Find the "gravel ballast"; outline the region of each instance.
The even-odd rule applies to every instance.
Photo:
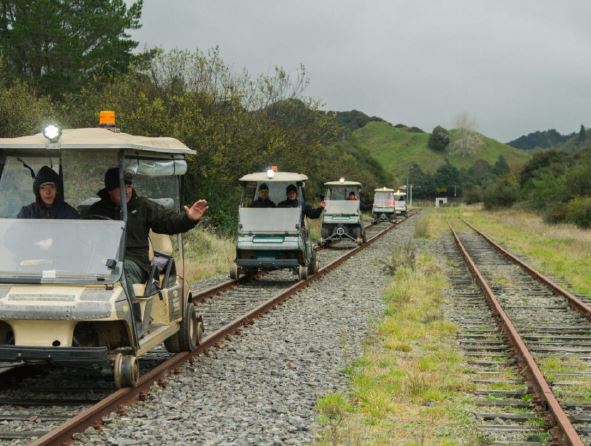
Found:
[[[183,373],[169,377],[164,388],[154,386],[146,400],[126,408],[123,416],[113,415],[106,418],[104,428],[98,432],[92,429],[76,436],[77,444],[100,444],[137,445],[159,444],[250,445],[301,444],[315,441],[314,430],[318,428],[314,407],[318,397],[331,391],[347,389],[347,378],[342,372],[343,368],[362,352],[362,340],[369,334],[375,321],[381,319],[385,306],[382,295],[390,279],[384,272],[381,261],[391,257],[394,246],[406,243],[414,235],[414,219],[411,218],[329,274],[247,328],[218,350],[211,350],[208,356],[199,356],[193,365],[187,365]]]

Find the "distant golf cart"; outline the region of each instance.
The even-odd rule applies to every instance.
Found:
[[[196,153],[174,138],[133,136],[104,128],[60,129],[50,125],[44,133],[26,137],[0,139],[0,306],[0,363],[51,364],[113,371],[116,387],[134,386],[139,378],[138,358],[163,343],[170,352],[193,351],[199,343],[203,327],[192,303],[188,285],[183,277],[182,235],[177,235],[175,245],[168,235],[150,233],[150,273],[148,282],[133,284],[137,299],[134,303],[126,291],[124,269],[127,210],[123,204],[119,220],[114,220],[98,215],[84,215],[90,204],[97,200],[96,192],[103,187],[103,179],[107,168],[118,167],[122,203],[126,203],[124,175],[132,173],[134,187],[142,196],[162,202],[179,213],[182,208],[181,179],[187,169],[185,157]],[[20,208],[35,200],[32,186],[35,175],[44,169],[51,169],[59,180],[55,185],[64,200],[81,214],[82,219],[34,219],[16,218]],[[143,332],[143,336],[138,332],[133,312],[139,310]]]
[[[401,215],[405,217],[407,216],[407,211],[406,192],[403,192],[399,190],[398,190],[392,195],[394,196],[396,213],[397,215]]]
[[[343,240],[348,240],[360,244],[366,241],[366,236],[360,206],[360,195],[361,183],[354,181],[346,181],[343,177],[338,181],[324,182],[326,206],[322,217],[321,238],[321,244],[327,245],[334,241]]]
[[[382,222],[387,222],[394,223],[396,220],[396,212],[394,194],[394,189],[384,187],[374,190],[374,197],[372,210],[373,222],[375,224]]]
[[[252,274],[258,271],[267,271],[279,269],[290,269],[302,280],[317,272],[319,267],[314,248],[310,238],[308,224],[301,205],[305,201],[304,186],[308,176],[302,174],[269,170],[268,172],[252,173],[239,178],[243,188],[239,209],[239,218],[237,232],[236,263],[230,270],[230,277],[236,281],[241,274]],[[277,207],[286,198],[286,189],[291,186],[297,188],[298,207]],[[256,200],[261,194],[267,195],[273,207],[256,207]]]

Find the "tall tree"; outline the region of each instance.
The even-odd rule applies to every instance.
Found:
[[[439,151],[444,151],[448,145],[450,141],[449,135],[447,130],[440,126],[436,126],[433,131],[429,138],[428,143],[428,147],[434,150]]]
[[[585,141],[586,137],[586,130],[583,124],[581,124],[580,129],[578,136],[578,143],[581,144]]]
[[[138,56],[131,54],[138,44],[125,31],[141,27],[139,20],[143,4],[143,0],[138,0],[127,6],[125,0],[0,0],[0,51],[6,60],[8,74],[14,79],[22,80],[37,88],[39,93],[60,97],[66,92],[79,90],[88,80],[125,72],[133,61],[147,57],[147,53]]]

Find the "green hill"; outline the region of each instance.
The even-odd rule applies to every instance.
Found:
[[[459,168],[469,168],[479,159],[485,160],[493,165],[498,158],[502,154],[511,168],[515,170],[527,162],[530,156],[527,152],[514,148],[490,138],[483,136],[483,144],[472,154],[464,156],[456,155],[451,155],[446,152],[435,152],[427,146],[430,133],[422,133],[412,132],[405,128],[397,128],[386,122],[368,122],[365,126],[353,132],[352,137],[356,145],[367,150],[384,168],[387,172],[392,173],[397,182],[403,183],[408,169],[413,163],[418,164],[423,171],[431,173],[435,171],[448,160],[453,165]],[[450,136],[453,141],[456,131],[452,130]]]

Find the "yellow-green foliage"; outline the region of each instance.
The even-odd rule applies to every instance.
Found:
[[[185,277],[189,282],[210,277],[222,273],[227,272],[229,268],[233,263],[235,256],[235,242],[233,239],[219,235],[209,228],[205,227],[200,227],[185,234],[184,238],[185,266]]]
[[[455,343],[456,326],[441,318],[442,291],[445,285],[444,277],[436,260],[427,251],[416,254],[415,267],[402,266],[397,269],[391,285],[385,294],[387,309],[385,318],[377,327],[375,336],[370,339],[363,357],[356,361],[351,370],[351,389],[346,398],[341,394],[332,394],[320,400],[325,406],[329,400],[331,417],[319,405],[320,422],[327,426],[322,432],[321,445],[343,444],[376,445],[484,445],[474,428],[462,395],[473,387],[464,372],[465,362]]]

